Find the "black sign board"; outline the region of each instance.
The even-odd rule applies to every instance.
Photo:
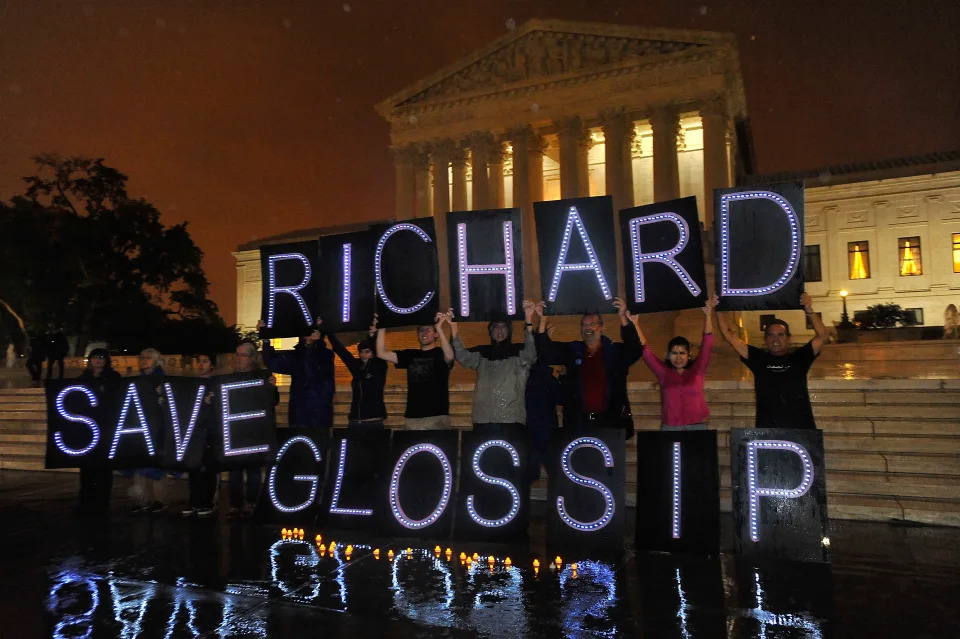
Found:
[[[642,431],[637,433],[637,464],[636,543],[638,549],[651,551],[688,552],[703,554],[717,554],[719,550],[720,522],[719,515],[719,476],[716,431]]]
[[[324,330],[331,332],[364,331],[370,326],[375,309],[374,266],[374,254],[378,237],[370,230],[351,233],[325,236],[319,239],[319,253],[315,275],[321,294],[317,303],[317,316],[322,317]]]
[[[384,529],[403,536],[446,538],[449,533],[454,507],[454,489],[459,431],[454,430],[418,431],[397,431],[393,436],[386,500]]]
[[[707,295],[705,274],[696,197],[688,197],[619,211],[624,269],[626,276],[628,309],[634,313],[644,313],[702,307]]]
[[[273,400],[275,389],[268,381],[269,371],[259,371],[254,373],[239,373],[215,377],[218,383],[216,400],[217,410],[218,443],[216,447],[219,466],[224,469],[231,469],[274,464],[277,450],[275,411]]]
[[[264,493],[258,503],[257,516],[259,520],[273,523],[303,526],[313,522],[320,510],[327,455],[325,433],[316,429],[282,428],[277,435],[279,446],[274,464],[267,469]]]
[[[460,466],[459,503],[457,511],[456,534],[457,538],[481,541],[505,541],[525,537],[527,533],[529,513],[529,492],[524,483],[529,461],[529,444],[526,426],[504,425],[482,426],[463,435]]]
[[[388,488],[387,475],[390,470],[390,430],[379,428],[368,430],[361,427],[347,429],[336,429],[333,434],[330,450],[330,459],[323,518],[327,525],[345,529],[376,529],[383,520],[384,497]]]
[[[578,434],[562,429],[555,432],[550,444],[549,462],[551,466],[548,489],[548,540],[551,545],[584,549],[602,549],[621,548],[625,525],[625,442],[622,429],[598,429]]]
[[[802,183],[781,183],[752,187],[739,187],[714,190],[714,202],[716,234],[716,290],[721,299],[717,310],[756,310],[799,309],[803,288],[804,192]]]
[[[182,377],[169,377],[164,379],[161,389],[162,411],[164,426],[161,439],[163,467],[174,469],[195,469],[201,466],[205,446],[208,441],[220,441],[217,435],[218,425],[214,417],[215,411],[216,388],[210,379]]]
[[[733,508],[736,552],[746,557],[775,558],[781,560],[828,562],[828,553],[824,540],[827,535],[827,519],[823,441],[822,431],[809,429],[757,428],[731,430],[730,450],[731,454]]]
[[[116,394],[121,388],[120,384],[98,385],[77,380],[47,380],[46,386],[47,421],[48,429],[45,463],[46,469],[108,466],[108,455],[116,426]]]
[[[261,246],[260,250],[262,286],[261,318],[267,325],[261,332],[264,337],[299,336],[308,334],[317,316],[317,304],[321,291],[315,272],[318,261],[318,241],[311,241]]]
[[[555,315],[581,314],[587,312],[611,312],[612,301],[618,290],[615,234],[612,197],[601,196],[534,203],[543,300],[547,301],[550,314]]]
[[[449,213],[447,217],[447,238],[451,301],[457,315],[465,321],[484,321],[505,316],[517,319],[523,317],[522,301],[523,279],[521,212],[516,208],[512,209],[459,212]]]
[[[379,316],[379,326],[386,328],[416,325],[432,324],[439,307],[438,293],[439,273],[436,246],[436,237],[433,218],[420,218],[371,228],[378,241],[374,249],[374,282],[377,293],[377,312]]]

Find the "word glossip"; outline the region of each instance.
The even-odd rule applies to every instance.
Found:
[[[618,288],[618,255],[622,262],[629,311],[643,313],[701,307],[707,294],[699,213],[694,197],[625,209],[615,216],[611,197],[603,196],[534,203],[535,229],[523,228],[521,209],[450,212],[446,216],[447,237],[438,237],[434,218],[418,218],[344,234],[324,235],[313,241],[261,246],[262,295],[260,316],[266,319],[266,337],[298,336],[310,331],[315,317],[322,317],[328,331],[365,330],[374,311],[385,328],[430,323],[439,307],[440,271],[438,244],[445,246],[452,305],[463,320],[482,321],[505,316],[520,320],[522,295],[547,300],[552,315],[577,314],[609,306]],[[803,185],[788,183],[759,187],[716,190],[717,230],[714,249],[717,260],[715,289],[721,293],[721,310],[796,309],[802,288]],[[535,261],[540,270],[541,291],[524,289],[524,259]],[[524,232],[536,234],[537,255],[523,255]],[[620,246],[617,242],[616,224],[620,229]]]

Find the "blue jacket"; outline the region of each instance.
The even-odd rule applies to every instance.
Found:
[[[290,427],[329,428],[333,423],[333,401],[335,388],[334,373],[334,356],[332,351],[326,347],[322,339],[309,347],[303,343],[298,344],[293,351],[278,352],[265,341],[262,354],[264,363],[272,372],[291,376],[291,383],[289,403],[289,423]]]

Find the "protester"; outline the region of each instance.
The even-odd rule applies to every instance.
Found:
[[[446,315],[437,312],[433,326],[429,324],[417,326],[417,338],[421,348],[396,351],[386,351],[384,328],[378,328],[376,340],[376,357],[407,371],[407,397],[404,428],[412,430],[441,429],[450,427],[448,381],[455,357],[453,349],[442,330]]]
[[[705,430],[709,411],[704,392],[705,373],[710,360],[713,344],[713,333],[712,318],[718,299],[714,296],[707,300],[703,308],[704,318],[703,336],[699,356],[695,358],[690,357],[690,344],[686,338],[678,336],[671,339],[667,347],[667,357],[663,360],[658,359],[651,348],[647,347],[646,339],[639,325],[639,316],[629,316],[636,328],[641,344],[645,346],[642,357],[645,363],[656,376],[660,385],[661,403],[661,430]]]
[[[57,379],[63,379],[64,375],[64,366],[65,358],[69,351],[69,344],[65,335],[60,331],[47,333],[47,342],[45,351],[47,366],[46,379],[51,379],[53,371],[54,364],[58,365],[58,374]]]
[[[162,492],[160,483],[166,475],[166,471],[158,468],[141,468],[133,471],[134,479],[134,491],[139,501],[139,505],[133,509],[134,514],[157,514],[162,512],[167,508],[160,498]],[[139,399],[145,404],[150,403],[155,404],[159,403],[162,396],[162,386],[165,374],[161,364],[161,354],[156,348],[146,348],[140,354],[139,359],[140,375],[148,379],[150,392]]]
[[[80,490],[78,514],[89,516],[105,515],[108,511],[114,473],[111,469],[82,467],[79,472],[80,478]],[[99,413],[97,421],[102,423],[102,413],[109,403],[108,394],[112,392],[111,383],[121,380],[121,375],[113,369],[110,355],[106,349],[93,349],[87,357],[87,366],[77,379],[93,391],[98,400],[98,405],[95,410]]]
[[[561,381],[555,376],[553,367],[536,360],[530,368],[525,391],[526,424],[531,444],[530,448],[527,481],[528,485],[540,477],[541,466],[548,468],[547,457],[552,432],[559,426],[557,412],[558,406],[562,404]],[[552,337],[554,326],[547,323],[546,330],[547,335]]]
[[[262,476],[260,467],[231,470],[228,479],[230,506],[228,513],[228,518],[235,518],[239,517],[248,518],[252,516],[261,491],[262,483]],[[239,373],[253,372],[262,368],[259,358],[256,344],[249,340],[244,340],[237,346],[234,356],[234,372]],[[273,391],[274,397],[274,405],[279,404],[279,394],[274,385]]]
[[[361,427],[369,429],[382,429],[387,416],[384,400],[384,391],[387,375],[387,362],[375,356],[376,345],[373,336],[376,332],[376,318],[367,338],[362,340],[357,345],[358,356],[354,356],[333,333],[328,333],[327,337],[334,351],[351,374],[352,397],[348,418],[348,427]]]
[[[31,382],[34,387],[40,386],[42,375],[43,364],[46,357],[46,335],[41,335],[30,338],[29,347],[29,353],[26,362],[26,367],[31,377]]]
[[[766,351],[746,344],[737,334],[721,312],[717,314],[719,327],[724,338],[740,356],[742,362],[753,372],[755,381],[756,427],[816,428],[807,386],[807,374],[815,359],[820,353],[826,337],[826,330],[818,315],[813,311],[811,297],[806,293],[802,293],[800,302],[815,331],[815,336],[803,346],[791,352],[790,348],[791,338],[789,325],[783,320],[775,319],[767,325],[764,336]]]
[[[452,308],[443,316],[451,329],[451,340],[456,359],[465,368],[478,370],[473,396],[472,419],[474,428],[495,424],[526,425],[525,392],[530,368],[536,358],[532,321],[536,306],[529,299],[523,303],[525,318],[524,342],[522,346],[512,343],[512,324],[506,317],[489,321],[487,328],[491,344],[468,349],[463,345]]]
[[[333,401],[335,388],[334,375],[334,356],[332,351],[326,347],[320,328],[323,320],[318,320],[310,334],[301,338],[292,351],[278,351],[271,346],[268,340],[263,340],[262,355],[264,365],[273,373],[283,374],[291,376],[288,411],[290,427],[328,429],[333,425]],[[257,325],[260,330],[266,326],[261,320]]]
[[[215,408],[213,401],[216,392],[208,385],[197,416],[192,437],[202,443],[201,467],[190,471],[188,476],[189,496],[188,507],[181,512],[184,518],[197,517],[203,519],[213,517],[216,513],[215,500],[219,475],[216,469],[216,459],[214,445],[218,441]],[[196,376],[205,379],[211,378],[216,362],[216,354],[212,352],[197,354],[194,358]]]
[[[546,332],[547,319],[543,302],[539,302],[540,325],[536,340],[538,357],[542,363],[565,366],[569,394],[565,399],[565,426],[579,431],[600,428],[622,428],[626,438],[633,437],[633,425],[626,385],[629,367],[640,358],[643,348],[639,341],[634,325],[630,322],[624,301],[618,297],[612,302],[619,316],[622,342],[614,342],[603,335],[604,323],[600,313],[585,313],[581,319],[581,341],[554,342]]]

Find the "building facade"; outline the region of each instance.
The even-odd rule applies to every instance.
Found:
[[[691,195],[696,196],[708,244],[713,225],[713,189],[729,186],[742,174],[736,131],[747,115],[735,38],[732,34],[534,19],[461,60],[396,93],[375,107],[390,124],[390,141],[395,164],[396,219],[434,216],[438,235],[445,236],[447,211],[520,207],[525,229],[533,229],[533,202],[572,197],[611,195],[616,210]],[[946,303],[960,303],[960,182],[960,159],[950,155],[887,169],[878,166],[752,178],[745,181],[806,180],[806,251],[807,288],[828,325],[841,319],[841,290],[847,290],[850,314],[873,303],[894,301],[915,311],[920,323],[939,324]],[[244,245],[236,251],[238,325],[245,330],[255,326],[260,312],[259,244],[315,237],[334,229],[310,229]],[[540,287],[535,233],[523,233],[525,295],[538,298]],[[698,311],[664,314],[653,330],[698,337]],[[441,305],[449,305],[446,245],[440,241]],[[741,321],[749,339],[758,338],[759,314],[744,313]],[[794,333],[803,334],[802,313],[787,312],[780,315],[797,326]]]

